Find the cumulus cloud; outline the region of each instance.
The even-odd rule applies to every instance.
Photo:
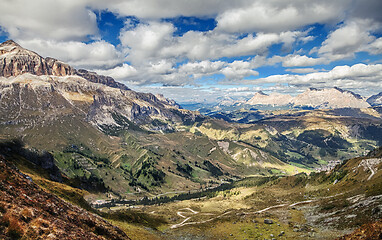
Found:
[[[117,80],[122,80],[126,79],[130,77],[136,76],[138,72],[137,71],[134,67],[125,63],[121,66],[118,66],[114,68],[106,70],[95,70],[97,73],[103,75],[112,77]]]
[[[296,73],[309,73],[318,72],[319,70],[312,68],[295,68],[291,69],[285,69],[285,71]]]
[[[19,0],[6,0],[1,4],[0,13],[0,24],[5,31],[9,33],[10,38],[19,39],[25,39],[38,38],[56,40],[85,40],[90,35],[98,35],[98,30],[96,16],[93,11],[89,10],[86,6],[86,2],[79,0],[56,1],[36,0],[31,1]]]
[[[207,76],[218,73],[226,64],[225,62],[219,61],[215,61],[215,62],[204,60],[206,61],[196,62],[190,62],[183,65],[179,67],[178,73],[182,74],[184,76],[192,75],[195,78],[201,78],[199,77]]]
[[[126,51],[129,55],[129,61],[136,62],[147,61],[148,58],[159,57],[158,54],[161,49],[172,42],[172,36],[175,29],[171,23],[148,22],[150,23],[145,23],[139,24],[136,28],[132,29],[122,30],[120,36],[120,40],[123,47],[126,47]]]
[[[128,60],[134,63],[139,63],[161,59],[168,59],[183,60],[188,59],[192,61],[214,60],[224,57],[233,57],[251,55],[261,55],[266,54],[270,46],[280,43],[287,47],[298,41],[306,36],[307,32],[295,31],[291,32],[250,34],[245,37],[233,34],[227,34],[215,31],[202,32],[194,31],[189,31],[181,36],[173,36],[175,28],[171,23],[163,22],[150,22],[146,23],[142,23],[132,29],[129,28],[121,32],[120,40],[129,55]]]
[[[109,1],[97,0],[90,1],[90,4],[93,8],[108,9],[123,16],[135,16],[144,19],[154,19],[169,18],[181,16],[214,17],[218,14],[233,8],[242,7],[254,1],[250,0],[237,0],[233,1],[219,0],[191,0],[193,1],[185,0],[179,0],[175,1],[171,0],[131,0],[127,1],[123,0],[113,0]]]
[[[376,40],[367,46],[364,47],[365,50],[369,52],[369,53],[374,55],[378,54],[382,54],[382,37],[377,39]]]
[[[378,53],[382,51],[380,42],[381,38],[378,39],[370,33],[378,28],[378,24],[377,24],[369,19],[353,19],[355,20],[350,20],[329,34],[328,38],[323,42],[321,47],[318,50],[318,54],[323,57],[333,61],[336,60],[353,57],[356,52],[364,51],[368,51],[373,54]]]
[[[351,89],[360,89],[375,88],[380,89],[382,86],[382,64],[367,65],[363,64],[356,64],[351,66],[336,66],[331,70],[327,72],[321,72],[311,73],[304,75],[292,75],[288,74],[282,75],[273,75],[268,77],[255,80],[258,83],[283,83],[291,85],[299,86],[314,87],[323,87],[338,86],[345,87]]]
[[[88,44],[75,41],[68,41],[66,42],[50,40],[33,39],[31,40],[17,40],[22,46],[38,53],[45,57],[52,57],[65,62],[77,68],[95,69],[110,68],[114,67],[124,61],[123,55],[110,43],[103,41],[96,41]]]
[[[218,29],[222,31],[233,32],[278,32],[294,30],[300,27],[316,23],[326,23],[339,20],[344,17],[344,8],[350,5],[348,1],[341,0],[337,1],[325,1],[321,0],[311,1],[308,2],[303,0],[288,1],[282,0],[260,0],[256,1],[253,1],[250,6],[244,6],[240,8],[234,8],[228,11],[223,12],[217,17],[218,25]]]
[[[253,64],[252,66],[251,62],[245,61],[235,61],[229,64],[227,64],[229,65],[220,71],[229,79],[242,79],[245,77],[251,76],[255,76],[259,75],[259,73],[251,68],[253,68]]]
[[[184,79],[190,77],[195,80],[195,79],[199,79],[203,77],[210,76],[216,74],[222,74],[229,80],[240,80],[248,76],[257,76],[259,73],[253,69],[255,65],[253,60],[249,61],[235,61],[231,63],[226,62],[222,61],[213,61],[206,60],[198,62],[190,62],[183,65],[178,68],[173,74],[175,76],[180,79]]]
[[[295,67],[312,66],[326,62],[326,60],[322,58],[316,58],[308,57],[304,55],[289,55],[285,57],[282,64],[285,67]]]

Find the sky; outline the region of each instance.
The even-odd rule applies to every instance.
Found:
[[[295,95],[311,87],[318,88],[338,87],[368,96],[382,92],[382,0],[191,0],[32,0],[0,0],[0,41],[12,39],[25,48],[35,51],[44,57],[53,57],[68,63],[76,68],[82,68],[110,76],[137,91],[160,93],[181,103],[211,103],[227,98],[243,99],[249,98],[257,91],[286,93]]]

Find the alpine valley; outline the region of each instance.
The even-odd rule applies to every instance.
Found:
[[[11,39],[0,44],[0,238],[7,239],[278,239],[380,239],[382,235],[382,148],[382,93],[366,98],[355,93],[338,88],[310,89],[296,96],[258,92],[245,101],[226,101],[215,106],[185,109],[174,101],[163,96],[137,92],[111,78],[82,69],[76,69],[56,59],[43,57],[22,47]]]

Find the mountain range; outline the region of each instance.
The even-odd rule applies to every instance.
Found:
[[[286,94],[272,93],[268,95],[260,91],[254,94],[254,96],[245,103],[249,105],[271,105],[276,107],[287,106],[295,108],[327,109],[346,108],[365,108],[382,105],[382,93],[372,96],[367,99],[350,91],[341,89],[335,86],[334,88],[320,89],[311,88],[300,94],[293,96]]]
[[[366,100],[360,96],[338,88],[326,89],[310,89],[297,96],[258,93],[247,103],[235,103],[237,107],[248,106],[252,109],[216,113],[210,117],[197,112],[184,109],[174,101],[163,96],[137,92],[109,77],[72,67],[56,59],[42,57],[10,40],[0,45],[0,237],[7,239],[61,238],[122,239],[180,239],[262,238],[266,235],[290,239],[305,239],[316,234],[322,239],[338,237],[364,223],[374,222],[380,219],[381,179],[381,149],[372,150],[382,144],[382,108],[378,106],[382,96],[377,95]],[[280,110],[257,110],[258,105],[287,107]],[[224,97],[224,107],[229,108],[233,99]],[[314,168],[330,170],[315,173]],[[367,230],[371,237],[378,232]],[[346,160],[357,156],[364,156],[371,151],[367,156]],[[115,227],[104,219],[120,227]]]
[[[98,190],[109,191],[121,196],[136,198],[149,192],[162,193],[166,191],[183,191],[188,188],[194,190],[207,185],[217,186],[223,181],[230,180],[250,174],[270,174],[271,169],[281,173],[290,174],[306,170],[286,163],[254,146],[230,141],[216,141],[198,133],[197,125],[207,118],[199,113],[183,109],[174,101],[159,95],[136,92],[108,77],[102,76],[82,70],[77,70],[66,64],[51,58],[44,58],[37,54],[23,48],[13,41],[7,41],[0,45],[0,76],[0,137],[4,140],[19,139],[34,151],[47,151],[64,176],[77,180],[79,186],[94,190],[98,188],[91,182],[99,182]]]

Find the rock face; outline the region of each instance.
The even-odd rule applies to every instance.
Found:
[[[33,52],[20,47],[17,43],[10,40],[0,44],[0,95],[0,125],[14,125],[19,124],[36,125],[69,116],[80,117],[81,121],[89,122],[102,130],[128,128],[133,123],[140,125],[147,125],[150,129],[150,123],[155,120],[165,123],[174,123],[194,120],[196,116],[193,112],[181,109],[174,101],[167,99],[160,95],[157,98],[154,94],[139,93],[131,90],[124,85],[115,81],[112,77],[101,76],[85,70],[75,70],[68,65],[52,58],[44,58]],[[171,130],[173,127],[168,124],[160,124],[160,129],[156,126],[150,130]]]
[[[115,81],[113,78],[106,76],[99,75],[94,72],[90,72],[86,70],[82,69],[78,69],[80,70],[75,71],[75,74],[84,78],[88,80],[89,81],[96,83],[100,83],[114,88],[117,88],[125,90],[129,90],[129,88],[125,85],[121,83]]]
[[[335,87],[336,88],[324,89],[314,89],[312,88],[297,96],[292,101],[294,105],[299,106],[307,106],[315,108],[333,109],[334,108],[366,108],[371,106],[360,96],[350,91],[343,90],[339,88]]]
[[[279,94],[276,93],[268,95],[261,92],[256,93],[247,103],[251,105],[265,105],[284,106],[289,105],[295,107],[308,107],[318,109],[324,109],[347,108],[365,108],[370,107],[370,104],[361,97],[361,96],[350,91],[343,90],[339,88],[336,87],[328,89],[317,89],[311,88],[307,90],[303,93],[293,97],[289,95]]]
[[[368,98],[367,101],[371,106],[381,106],[382,104],[382,91],[381,93],[374,95]]]
[[[22,237],[24,239],[130,239],[123,231],[104,220],[100,217],[90,213],[78,207],[64,201],[56,196],[46,192],[34,183],[33,183],[29,177],[21,173],[0,154],[0,239],[18,239]]]
[[[96,73],[81,69],[77,70],[65,63],[53,58],[44,58],[32,51],[23,48],[12,40],[8,40],[0,45],[0,76],[7,77],[16,76],[28,73],[39,76],[44,75],[62,76],[75,75],[81,76],[91,82],[104,84],[108,86],[125,90],[130,89],[123,84],[116,82],[113,78],[96,74]]]
[[[47,58],[45,59],[36,53],[23,48],[12,40],[8,40],[0,45],[0,76],[7,77],[13,76],[17,76],[26,73],[30,73],[36,75],[49,75],[60,76],[73,75],[76,71],[68,65],[55,59],[51,58]]]
[[[130,90],[124,90],[90,82],[83,78],[75,75],[62,77],[54,76],[37,76],[29,74],[24,74],[16,77],[6,78],[0,78],[0,125],[32,125],[47,124],[52,121],[61,119],[66,116],[78,117],[80,121],[84,121],[89,122],[103,130],[106,128],[127,128],[133,123],[140,125],[147,125],[150,129],[150,124],[154,119],[157,121],[177,123],[188,121],[193,121],[198,115],[191,111],[180,109],[178,105],[168,100],[159,99],[152,94],[135,92]],[[172,125],[163,125],[164,128],[171,129]]]
[[[260,91],[256,93],[255,94],[251,99],[247,101],[247,104],[252,105],[272,105],[281,106],[290,104],[293,98],[292,96],[288,95],[275,93],[268,95],[264,93],[261,91]]]

